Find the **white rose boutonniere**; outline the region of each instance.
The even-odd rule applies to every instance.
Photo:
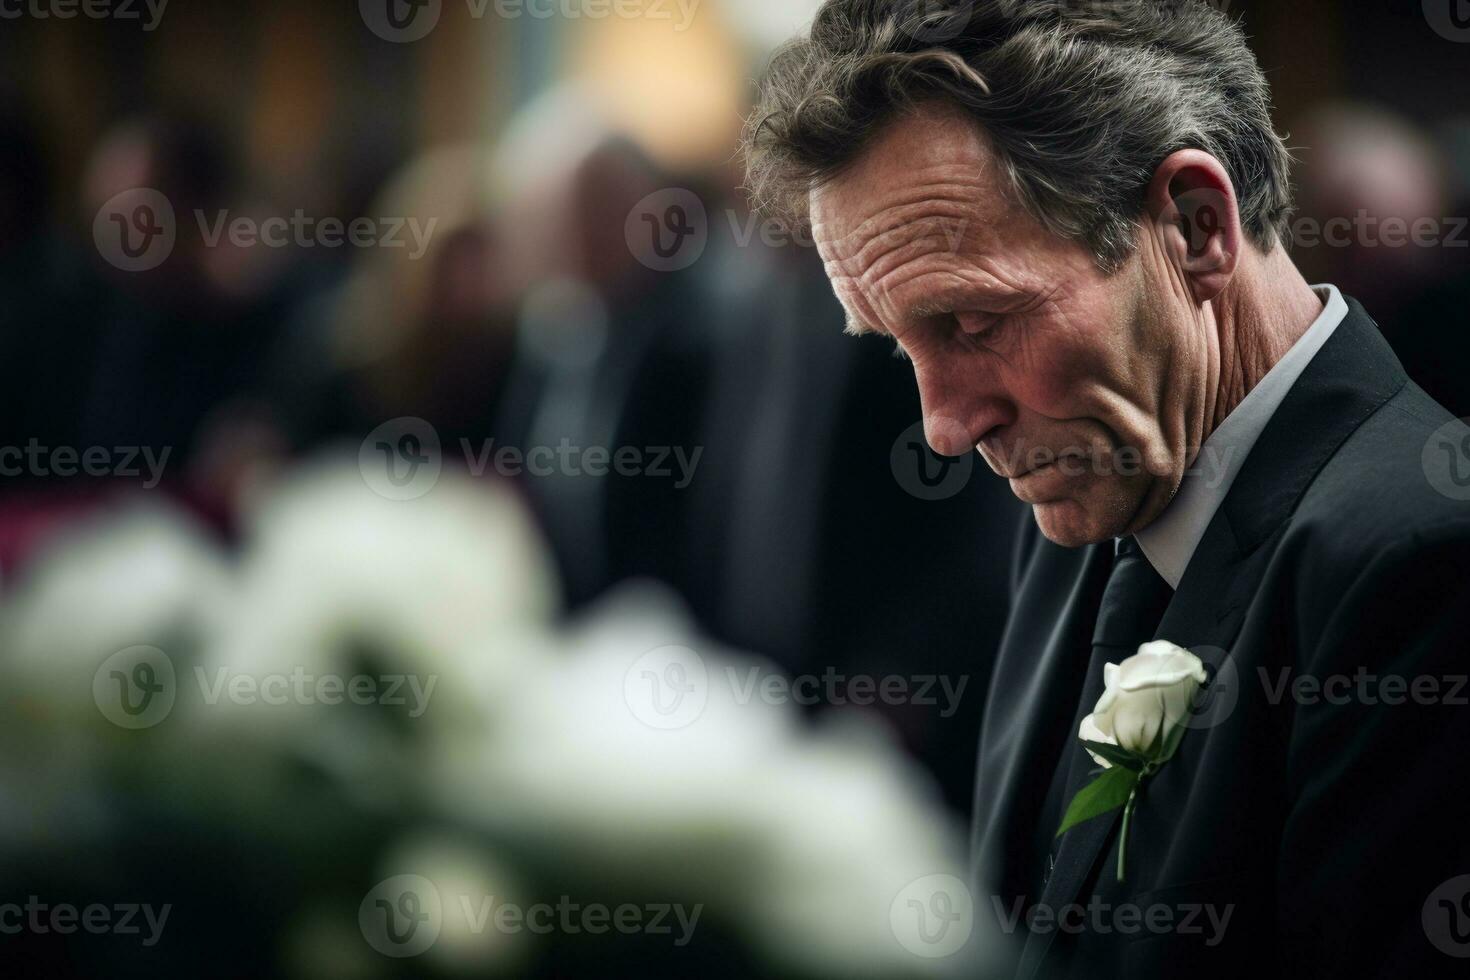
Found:
[[[1138,652],[1118,664],[1104,665],[1105,690],[1092,711],[1080,724],[1078,735],[1087,751],[1105,770],[1077,793],[1066,809],[1057,836],[1083,821],[1124,806],[1116,879],[1123,882],[1129,827],[1139,784],[1173,756],[1186,730],[1186,723],[1195,695],[1208,679],[1202,660],[1187,650],[1162,639],[1141,645]]]

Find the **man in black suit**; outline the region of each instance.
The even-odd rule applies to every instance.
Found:
[[[888,334],[914,365],[929,440],[938,452],[978,451],[1032,509],[1014,558],[1013,606],[984,717],[976,794],[974,911],[1016,937],[1016,968],[1022,976],[1442,975],[1470,954],[1470,818],[1465,637],[1470,634],[1470,431],[1409,381],[1366,311],[1329,285],[1309,287],[1286,253],[1290,159],[1270,123],[1267,85],[1237,26],[1211,5],[1189,0],[1119,0],[1081,5],[1032,0],[969,4],[828,0],[807,36],[777,53],[747,134],[752,188],[763,202],[792,204],[809,221],[852,331]]]

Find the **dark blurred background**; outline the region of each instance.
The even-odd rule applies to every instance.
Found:
[[[741,194],[737,137],[754,79],[773,46],[811,18],[813,0],[649,2],[643,16],[570,16],[585,5],[442,2],[432,31],[408,41],[368,3],[172,0],[158,19],[140,2],[134,19],[54,16],[62,5],[0,1],[0,446],[46,450],[0,459],[0,575],[17,578],[57,531],[125,494],[157,493],[183,503],[230,542],[238,498],[306,454],[426,421],[447,466],[481,472],[497,448],[629,447],[667,462],[628,474],[502,467],[550,540],[571,613],[625,579],[656,578],[674,587],[712,638],[769,656],[792,675],[940,676],[966,684],[956,712],[932,703],[812,706],[883,713],[961,817],[967,809],[988,660],[1004,620],[1010,535],[1018,514],[1007,488],[974,459],[941,461],[924,447],[911,371],[880,339],[849,339],[813,248],[750,216]],[[1296,155],[1301,222],[1355,221],[1343,244],[1299,239],[1294,254],[1312,282],[1331,281],[1366,304],[1421,384],[1459,415],[1470,414],[1470,228],[1470,15],[1454,0],[1352,5],[1323,0],[1231,3],[1245,22],[1274,90],[1277,119]],[[68,474],[55,448],[140,448],[139,476]],[[1372,222],[1434,220],[1435,244],[1386,244],[1360,229]],[[277,247],[213,230],[298,216],[304,233]],[[329,246],[327,224],[364,220],[371,243]],[[140,447],[166,462],[151,479]]]

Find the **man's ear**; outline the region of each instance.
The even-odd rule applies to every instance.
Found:
[[[1203,303],[1215,298],[1232,279],[1244,241],[1234,188],[1223,166],[1211,154],[1188,148],[1171,154],[1159,166],[1147,189],[1145,204],[1166,259],[1174,263],[1190,286],[1196,302]]]

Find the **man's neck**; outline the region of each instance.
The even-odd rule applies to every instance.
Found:
[[[1265,256],[1255,254],[1215,301],[1218,330],[1220,362],[1218,388],[1208,429],[1213,432],[1310,327],[1323,310],[1323,302],[1309,286],[1283,248],[1278,246]]]

